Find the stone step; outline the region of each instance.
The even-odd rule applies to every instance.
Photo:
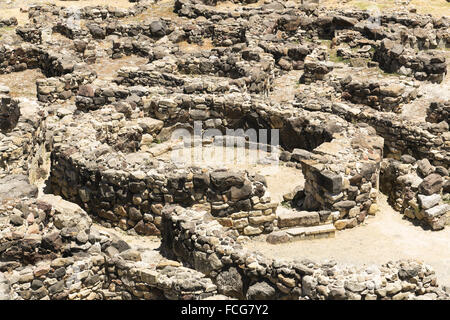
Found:
[[[335,232],[336,230],[333,224],[322,225],[305,227],[299,227],[291,228],[283,230],[275,231],[271,233],[267,236],[266,241],[272,244],[284,243],[289,242],[300,240],[306,240],[326,238],[330,238],[335,236]]]
[[[320,217],[318,212],[298,211],[282,207],[278,207],[277,212],[278,226],[280,229],[285,228],[305,226],[314,226],[320,224]]]

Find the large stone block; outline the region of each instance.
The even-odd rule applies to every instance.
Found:
[[[424,194],[426,195],[430,195],[435,193],[439,193],[442,187],[443,187],[444,181],[442,177],[438,174],[433,173],[424,178],[422,182],[419,186],[419,191]]]
[[[278,219],[278,226],[281,228],[297,226],[309,226],[316,225],[320,224],[320,217],[318,212],[298,211],[291,210],[284,208],[279,207],[277,215]]]

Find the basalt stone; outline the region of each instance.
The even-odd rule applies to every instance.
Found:
[[[31,288],[32,290],[36,290],[40,288],[44,285],[42,281],[37,279],[34,279],[31,284]]]
[[[82,85],[79,87],[78,94],[79,95],[85,97],[94,97],[95,93],[94,89],[89,85]]]
[[[128,243],[123,240],[112,241],[112,246],[116,248],[119,252],[122,252],[131,248]]]
[[[18,214],[14,214],[10,216],[10,223],[14,225],[15,226],[19,226],[23,225],[23,224],[25,220],[21,217],[22,216]]]
[[[430,163],[428,159],[423,159],[418,161],[417,162],[417,169],[419,174],[423,177],[425,177],[431,174],[434,170],[433,166]]]
[[[271,300],[276,299],[276,290],[274,286],[268,282],[264,281],[262,281],[253,284],[249,286],[248,291],[247,289],[246,298],[249,300]]]
[[[147,235],[158,235],[161,233],[160,232],[156,226],[152,223],[146,223],[142,220],[135,225],[134,229],[138,234]]]
[[[6,96],[0,96],[0,133],[5,133],[10,131],[14,129],[18,122],[21,115],[19,105],[19,101],[15,99],[11,99],[10,97]]]
[[[120,257],[124,259],[124,260],[135,261],[135,262],[140,261],[142,260],[140,252],[132,249],[129,249],[120,253]]]
[[[163,37],[165,34],[166,36],[166,28],[167,28],[164,22],[160,21],[153,21],[150,25],[150,31],[152,35],[158,37]]]
[[[445,167],[441,166],[437,166],[435,169],[435,173],[436,173],[442,176],[443,177],[449,176],[449,172]]]
[[[261,183],[264,187],[267,187],[267,182],[266,178],[262,175],[257,173],[258,174],[254,174],[256,175],[250,177],[252,181]]]
[[[247,199],[243,200],[237,201],[234,205],[235,210],[236,208],[236,211],[248,211],[252,209],[251,201],[250,199]]]
[[[218,189],[218,191],[224,191],[228,189],[233,186],[240,187],[242,187],[244,183],[244,178],[242,174],[235,173],[231,172],[221,171],[215,171],[211,173],[211,181],[214,186],[214,187]]]
[[[291,158],[294,160],[298,162],[299,162],[304,159],[309,159],[311,158],[311,154],[309,151],[302,149],[295,149],[292,151]]]
[[[450,193],[450,179],[447,179],[443,186],[443,192],[446,193]]]
[[[143,216],[141,212],[137,209],[134,207],[130,207],[129,210],[129,216],[132,221],[138,221],[142,220]]]
[[[342,177],[329,171],[322,171],[324,172],[320,172],[317,176],[318,178],[317,183],[331,193],[337,193],[341,191],[342,189]]]
[[[204,190],[208,188],[210,183],[210,178],[208,174],[204,173],[200,174],[194,174],[193,179],[194,188],[197,190]]]
[[[130,182],[129,185],[130,191],[133,193],[138,193],[146,188],[146,186],[145,182],[141,181],[139,182]]]
[[[216,284],[218,288],[219,292],[220,292],[227,296],[233,297],[239,299],[243,299],[243,286],[244,288],[242,277],[236,268],[232,267],[227,270],[219,273],[216,279]]]
[[[100,280],[100,276],[98,275],[90,275],[84,282],[84,284],[87,286],[93,286],[97,284]],[[59,282],[63,282],[65,281],[61,281]]]
[[[274,231],[267,236],[266,241],[269,243],[273,244],[286,243],[290,241],[292,237],[286,232],[284,231]]]
[[[329,293],[328,298],[331,300],[344,300],[346,299],[346,295],[345,288],[343,287],[339,287],[335,288],[332,288]]]
[[[354,186],[360,185],[361,182],[363,177],[361,174],[357,174],[355,175],[349,179],[351,185]]]
[[[358,20],[354,18],[350,18],[345,16],[337,15],[338,16],[334,16],[332,21],[335,26],[345,28],[350,28],[354,26],[358,21]]]
[[[64,267],[59,267],[61,268],[56,269],[53,274],[55,278],[62,278],[66,273],[66,271]]]
[[[409,155],[402,155],[400,159],[403,163],[410,164],[414,163],[416,160],[415,158]]]
[[[54,232],[44,236],[42,239],[42,247],[48,249],[52,251],[59,251],[63,246],[63,242],[59,232]]]
[[[252,191],[252,187],[251,183],[247,182],[240,188],[238,188],[234,186],[232,186],[230,190],[231,192],[231,199],[234,201],[243,199],[247,198],[251,195]]]
[[[278,158],[282,161],[286,161],[285,162],[291,161],[292,155],[290,152],[286,151],[282,151],[280,154],[280,158]]]
[[[334,204],[333,207],[339,210],[348,210],[356,206],[356,202],[354,201],[347,200],[345,201],[341,201]]]
[[[441,198],[440,194],[433,194],[428,196],[422,195],[419,194],[418,197],[420,204],[421,202],[421,207],[424,209],[428,209],[436,205],[440,202]]]
[[[368,181],[370,181],[371,177],[374,172],[376,172],[376,164],[374,163],[367,163],[363,162],[361,165],[361,169],[360,174]]]
[[[422,194],[429,195],[436,193],[439,193],[444,184],[444,181],[442,177],[438,174],[433,173],[424,178],[422,182],[419,186],[419,190]]]
[[[95,39],[104,39],[106,35],[106,30],[100,26],[96,24],[87,24],[86,26],[89,30],[92,35]]]
[[[104,251],[109,257],[113,257],[119,254],[120,253],[118,249],[112,246],[108,246]]]
[[[64,289],[64,284],[65,282],[66,281],[62,280],[56,283],[48,288],[49,293],[51,294],[55,294],[63,291]]]

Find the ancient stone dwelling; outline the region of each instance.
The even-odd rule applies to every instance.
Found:
[[[107,5],[88,0],[0,3],[0,300],[279,299],[288,300],[450,300],[450,166],[449,95],[450,2],[437,0],[438,12],[427,13],[407,1],[396,1],[396,7],[359,8],[352,5],[332,6],[330,1],[237,0],[227,1],[191,0],[122,0]],[[371,237],[384,243],[370,256]],[[227,151],[230,158],[212,157]],[[309,255],[303,250],[320,247]],[[181,131],[187,139],[175,138]]]

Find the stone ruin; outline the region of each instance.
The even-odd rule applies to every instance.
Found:
[[[0,299],[38,300],[47,299],[305,299],[369,300],[384,299],[449,299],[448,288],[441,286],[432,268],[425,263],[404,260],[371,267],[346,267],[336,262],[316,263],[304,257],[290,261],[271,259],[245,249],[242,244],[261,237],[272,246],[300,240],[330,238],[341,232],[370,223],[377,212],[380,193],[386,194],[390,205],[412,223],[439,233],[450,224],[449,184],[450,137],[448,123],[448,101],[429,98],[425,88],[436,86],[446,91],[447,62],[444,48],[449,48],[449,17],[439,19],[410,12],[382,12],[379,26],[372,25],[367,11],[323,8],[318,2],[234,1],[233,7],[219,10],[217,1],[177,0],[170,3],[170,14],[152,15],[158,3],[130,0],[129,8],[83,6],[75,10],[54,5],[36,5],[28,7],[29,24],[19,26],[4,40],[0,39],[0,77],[28,71],[38,72],[33,99],[18,97],[13,86],[0,88]],[[191,152],[200,145],[207,154],[238,140],[228,130],[278,130],[278,143],[241,140],[244,154],[256,146],[266,150],[256,163],[239,167],[218,162],[178,163],[171,156],[175,152]],[[275,176],[259,174],[254,167],[277,166],[283,180],[283,170],[302,178],[277,190],[272,183]],[[198,125],[216,134],[191,141],[173,140],[173,133],[181,129],[192,133]],[[134,247],[127,243],[127,237],[162,241],[160,250],[145,245]],[[407,113],[416,103],[427,107],[415,118]],[[17,20],[0,18],[0,26],[17,26]],[[293,75],[295,82],[279,80]]]

